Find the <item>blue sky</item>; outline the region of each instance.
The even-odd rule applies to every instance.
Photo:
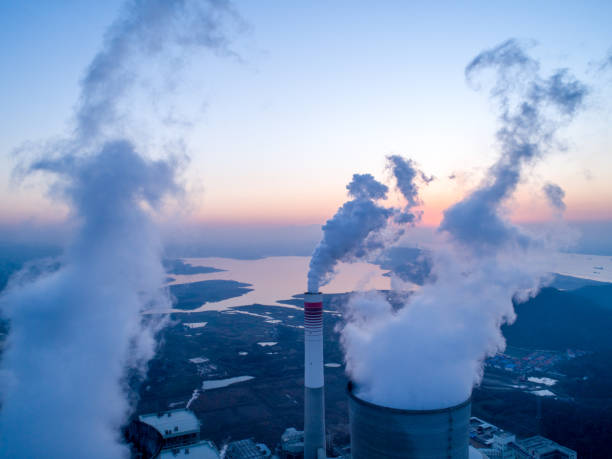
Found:
[[[293,2],[243,1],[234,5],[248,27],[235,35],[232,46],[241,59],[206,55],[192,56],[176,80],[172,94],[151,105],[145,91],[131,100],[137,119],[135,133],[155,156],[165,141],[182,139],[192,160],[184,172],[189,198],[188,219],[216,223],[265,223],[302,224],[323,222],[344,199],[344,187],[354,172],[370,172],[383,179],[385,154],[398,153],[415,158],[424,170],[440,178],[425,193],[425,222],[437,223],[441,210],[477,184],[485,168],[495,159],[495,113],[485,92],[475,92],[465,84],[463,68],[477,53],[513,36],[533,45],[530,52],[541,61],[544,71],[564,66],[595,87],[589,107],[561,137],[566,140],[566,152],[555,152],[531,171],[530,178],[519,190],[513,210],[519,219],[537,219],[545,205],[543,199],[530,199],[546,180],[556,182],[566,189],[569,219],[611,219],[612,171],[610,125],[610,75],[596,74],[594,65],[612,46],[609,19],[612,15],[610,2],[370,2]],[[10,152],[23,143],[57,137],[69,129],[83,71],[101,45],[105,29],[116,16],[122,2],[33,1],[29,2],[5,1],[0,6],[0,51],[5,70],[0,74],[0,97],[4,108],[0,113],[0,192],[4,197],[0,211],[8,220],[51,219],[66,212],[61,205],[46,199],[44,182],[36,179],[14,186],[9,173],[18,161]],[[187,114],[191,127],[164,126],[158,130],[159,118],[175,112]],[[443,180],[453,172],[462,180]]]

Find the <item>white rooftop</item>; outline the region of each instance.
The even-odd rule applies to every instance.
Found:
[[[482,459],[488,457],[483,454],[483,453],[479,451],[475,448],[471,446],[469,446],[469,459]]]
[[[199,432],[200,428],[200,422],[192,411],[181,409],[177,409],[159,413],[153,413],[138,416],[140,421],[150,425],[160,432],[164,438],[182,435],[193,432]]]
[[[202,441],[202,442],[178,448],[162,450],[160,457],[160,459],[169,459],[185,457],[192,459],[219,459],[220,455],[216,448],[209,441]]]

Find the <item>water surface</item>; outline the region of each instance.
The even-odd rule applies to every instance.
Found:
[[[230,280],[250,284],[253,290],[245,294],[216,302],[208,302],[196,309],[187,311],[173,310],[163,312],[183,312],[224,311],[234,307],[256,304],[276,306],[297,309],[301,308],[279,302],[290,299],[295,295],[301,294],[306,290],[308,266],[311,257],[289,256],[282,256],[250,260],[244,260],[214,257],[200,258],[184,258],[185,262],[193,266],[209,266],[224,271],[193,274],[171,274],[174,279],[169,285],[177,285],[209,280]],[[385,271],[378,266],[367,263],[339,263],[335,278],[321,289],[323,293],[344,293],[359,290],[390,289],[390,278],[385,276]],[[558,253],[553,256],[554,271],[560,274],[605,282],[612,282],[612,257],[569,253]],[[270,317],[260,316],[269,321]],[[247,314],[258,314],[239,311]]]
[[[185,258],[185,262],[193,266],[207,266],[225,270],[218,272],[184,275],[171,275],[174,279],[169,285],[183,284],[207,280],[231,280],[251,284],[254,290],[243,295],[216,302],[211,302],[188,312],[213,311],[222,311],[232,307],[256,304],[279,306],[297,309],[301,308],[280,303],[279,301],[291,299],[295,295],[301,294],[306,290],[308,266],[311,257],[286,256],[282,257],[271,257],[253,260],[243,260],[211,257],[207,258]],[[332,281],[321,289],[325,293],[343,293],[357,290],[390,289],[390,278],[383,276],[385,272],[378,266],[366,263],[339,263],[337,275]]]

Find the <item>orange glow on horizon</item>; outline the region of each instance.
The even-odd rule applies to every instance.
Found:
[[[180,203],[171,204],[168,212],[162,212],[157,221],[172,220],[188,224],[221,226],[242,225],[266,226],[322,225],[335,214],[347,198],[342,190],[333,196],[322,192],[307,195],[289,194],[281,197],[255,196],[248,200],[242,199],[214,200],[210,197],[201,205],[196,201],[187,209],[181,209]],[[0,206],[0,223],[10,226],[30,221],[42,225],[53,224],[61,224],[66,221],[70,210],[64,204],[42,200],[26,199],[22,198],[7,202]],[[545,200],[523,191],[508,203],[510,220],[519,223],[535,223],[553,220],[556,216]],[[603,195],[601,199],[594,201],[592,195],[580,195],[572,194],[567,200],[567,209],[564,216],[567,221],[595,221],[612,220],[612,207]],[[438,189],[424,192],[424,205],[416,209],[424,211],[419,226],[436,227],[442,222],[444,210],[465,197],[456,189],[454,194]],[[401,201],[391,199],[383,205],[392,206],[401,206]]]

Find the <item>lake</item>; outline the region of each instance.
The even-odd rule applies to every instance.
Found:
[[[225,270],[220,272],[186,275],[171,275],[175,279],[168,285],[181,284],[209,280],[231,280],[251,284],[253,290],[243,295],[217,302],[211,302],[188,312],[213,311],[220,311],[239,306],[258,304],[300,309],[294,306],[279,303],[279,301],[291,299],[295,295],[303,293],[306,289],[308,266],[311,257],[295,256],[280,256],[249,260],[212,257],[202,258],[185,258],[184,261],[194,266],[206,266]],[[390,278],[384,276],[385,271],[378,266],[366,263],[339,263],[336,275],[332,281],[321,289],[323,293],[343,293],[357,290],[390,289]],[[580,254],[560,253],[554,256],[555,271],[560,274],[596,280],[604,282],[612,282],[612,257]]]
[[[188,275],[170,275],[175,279],[169,285],[211,280],[231,280],[251,284],[254,290],[241,296],[213,303],[207,303],[202,307],[189,312],[195,312],[217,310],[225,310],[232,307],[255,304],[279,306],[300,309],[293,306],[280,303],[306,291],[308,266],[311,257],[295,256],[283,256],[249,260],[210,257],[206,258],[186,258],[182,260],[194,266],[206,266],[225,270],[220,272]],[[340,263],[336,275],[332,281],[321,289],[325,293],[343,293],[357,290],[390,289],[390,278],[382,275],[386,272],[378,266],[367,263]]]

